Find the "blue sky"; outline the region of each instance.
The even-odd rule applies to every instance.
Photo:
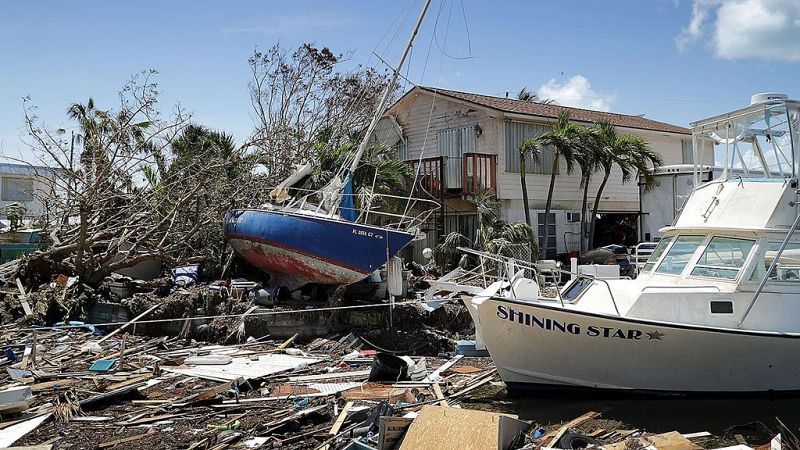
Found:
[[[563,104],[637,114],[679,125],[745,105],[753,92],[778,91],[800,99],[800,0],[708,0],[522,1],[434,0],[411,57],[408,77],[416,83],[494,95],[514,94],[523,86]],[[240,142],[252,131],[252,122],[247,87],[250,72],[246,60],[255,47],[266,48],[278,41],[291,48],[307,41],[353,55],[350,63],[375,64],[374,49],[394,64],[421,4],[421,0],[383,1],[143,1],[116,2],[90,1],[4,2],[0,23],[0,147],[5,155],[31,157],[19,139],[23,124],[22,97],[29,94],[46,124],[64,127],[66,106],[92,96],[101,107],[113,107],[117,91],[136,71],[157,69],[163,110],[178,102],[195,115],[196,122],[233,133]],[[409,12],[402,28],[396,25]],[[435,24],[437,40],[432,41]]]

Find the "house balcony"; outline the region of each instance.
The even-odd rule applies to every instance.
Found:
[[[439,199],[459,197],[471,197],[485,192],[496,196],[496,167],[497,155],[482,153],[464,153],[461,157],[441,156],[407,161],[413,171],[418,174],[418,181],[414,189],[414,196]]]

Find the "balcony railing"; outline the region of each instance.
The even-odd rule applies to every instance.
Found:
[[[414,193],[419,196],[430,196],[436,198],[470,196],[485,192],[496,193],[496,155],[480,153],[465,153],[460,157],[454,157],[440,156],[408,161],[415,174],[419,168],[418,182]]]
[[[463,195],[475,195],[486,192],[496,194],[496,163],[497,155],[480,153],[465,153],[463,157],[462,168],[462,177]]]

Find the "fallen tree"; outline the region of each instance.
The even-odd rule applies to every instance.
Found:
[[[153,79],[155,71],[139,73],[119,92],[119,104],[113,109],[100,109],[91,98],[85,103],[75,103],[68,108],[68,117],[75,125],[76,130],[68,135],[65,130],[48,128],[36,114],[29,98],[25,102],[25,121],[29,145],[44,166],[53,168],[46,176],[52,183],[34,193],[45,207],[44,225],[53,245],[36,257],[48,260],[62,270],[68,270],[86,284],[95,285],[113,271],[133,266],[152,257],[173,265],[204,260],[217,269],[224,264],[225,248],[220,223],[225,209],[251,201],[253,180],[251,173],[254,159],[235,146],[232,137],[190,124],[191,116],[177,106],[166,116],[158,110],[158,88]]]

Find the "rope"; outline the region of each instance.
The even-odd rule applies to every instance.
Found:
[[[295,310],[253,312],[244,315],[248,317],[253,316],[271,316],[319,312],[385,307],[389,307],[393,305],[383,304],[356,305]],[[229,314],[187,317],[166,319],[158,319],[142,320],[131,323],[133,324],[181,322],[188,320],[200,320],[222,318],[242,318],[242,313],[236,314]],[[47,327],[43,326],[39,327],[20,328],[20,330],[32,331],[51,330],[85,329],[87,325],[96,326],[115,326],[128,324],[130,322],[107,322],[103,323],[96,323],[81,325],[69,325],[58,327]],[[417,302],[411,301],[406,301],[399,303],[394,303],[394,306],[401,305],[409,305]]]

